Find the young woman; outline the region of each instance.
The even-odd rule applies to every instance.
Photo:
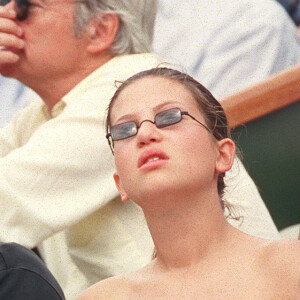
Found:
[[[203,86],[185,74],[166,68],[158,68],[136,74],[121,85],[110,103],[107,122],[109,143],[114,153],[117,172],[113,175],[123,201],[131,199],[143,209],[157,252],[155,259],[144,268],[134,273],[105,280],[94,285],[83,294],[79,299],[234,299],[300,299],[300,241],[271,241],[253,237],[241,232],[230,225],[223,216],[226,204],[221,200],[224,186],[223,179],[224,173],[230,169],[233,163],[235,152],[235,145],[231,139],[225,115],[221,106]]]

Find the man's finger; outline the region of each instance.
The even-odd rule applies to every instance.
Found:
[[[0,72],[1,70],[1,65],[6,64],[14,63],[18,61],[19,60],[19,56],[16,54],[10,51],[3,49],[1,49],[0,52]]]

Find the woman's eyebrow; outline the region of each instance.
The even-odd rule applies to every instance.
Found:
[[[117,119],[114,123],[120,123],[118,122],[125,120],[123,121],[133,120],[134,120],[134,119],[136,116],[136,114],[127,114]]]
[[[169,101],[159,104],[153,108],[153,111],[158,111],[164,107],[170,105],[170,104],[175,105],[180,105],[181,107],[182,103],[178,101],[173,100],[175,101]]]
[[[128,121],[135,120],[138,114],[139,113],[128,113],[130,114],[126,114],[118,118],[114,123],[116,124],[120,122],[121,121]],[[156,112],[160,110],[164,107],[171,104],[174,105],[182,105],[182,103],[178,101],[166,101],[168,102],[164,102],[157,105],[152,108],[154,112]]]

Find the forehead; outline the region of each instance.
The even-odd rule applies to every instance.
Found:
[[[139,79],[133,82],[124,88],[115,102],[112,109],[112,116],[118,117],[119,114],[136,113],[143,111],[146,109],[150,109],[167,102],[174,102],[174,105],[180,108],[189,109],[195,109],[197,105],[193,95],[188,88],[181,83],[175,80],[162,77],[154,77],[151,76]]]

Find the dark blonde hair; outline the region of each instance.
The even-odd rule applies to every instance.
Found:
[[[123,90],[128,86],[140,79],[147,77],[160,77],[172,80],[178,82],[188,89],[192,94],[200,110],[204,117],[207,126],[216,140],[220,140],[231,137],[227,119],[224,111],[221,105],[207,89],[202,85],[190,76],[186,74],[176,70],[168,68],[154,68],[136,74],[122,83],[113,96],[108,107],[108,111],[106,123],[106,131],[108,132],[111,126],[111,112],[114,104]],[[218,192],[223,210],[226,208],[230,209],[229,205],[224,201],[222,199],[225,187],[224,180],[225,173],[220,173],[218,179]]]

